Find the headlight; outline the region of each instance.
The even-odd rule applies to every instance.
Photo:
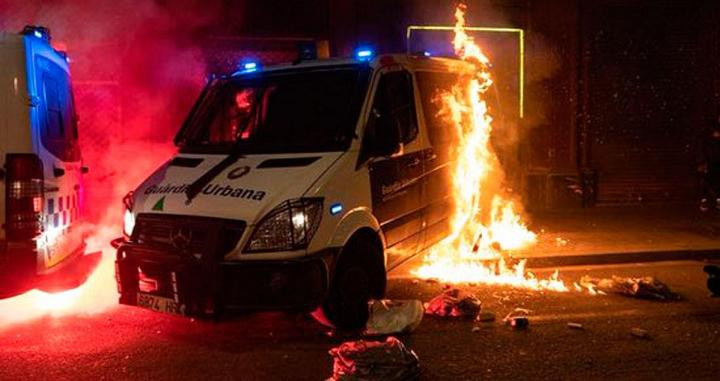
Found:
[[[123,231],[124,235],[128,238],[132,235],[135,223],[135,218],[132,211],[134,205],[134,201],[133,192],[129,192],[123,199],[124,212],[123,223]]]
[[[245,249],[245,252],[276,251],[288,251],[306,248],[318,228],[322,214],[323,202],[322,198],[300,198],[286,201],[269,212],[256,226]]]

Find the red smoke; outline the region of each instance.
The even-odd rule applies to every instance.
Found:
[[[174,152],[172,139],[202,86],[206,75],[206,65],[201,48],[208,29],[216,21],[212,15],[221,15],[219,1],[135,1],[125,0],[103,1],[96,0],[84,1],[0,0],[0,31],[19,32],[25,24],[43,25],[50,28],[55,48],[67,50],[70,59],[84,162],[91,169],[86,178],[86,203],[85,216],[90,224],[89,251],[103,250],[104,258],[100,270],[80,290],[53,296],[36,291],[0,302],[0,326],[7,321],[27,319],[55,311],[65,314],[99,311],[117,303],[112,268],[113,252],[108,242],[121,234],[121,197],[135,187]]]

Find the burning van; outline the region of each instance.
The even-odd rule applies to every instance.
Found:
[[[124,237],[114,242],[117,249],[117,276],[121,303],[140,306],[163,312],[202,315],[233,309],[305,309],[318,318],[340,327],[358,327],[366,319],[368,299],[384,296],[387,271],[448,235],[452,204],[450,154],[454,132],[441,122],[439,91],[448,91],[462,76],[473,73],[471,65],[460,60],[403,54],[375,56],[371,50],[359,50],[352,59],[311,60],[265,68],[254,62],[244,63],[238,72],[211,80],[174,140],[180,151],[125,198]]]
[[[0,297],[6,297],[36,287],[54,290],[61,274],[72,268],[83,255],[85,244],[78,228],[83,194],[83,175],[87,170],[82,164],[68,62],[64,53],[54,50],[50,44],[50,36],[47,28],[27,26],[22,33],[0,33],[0,145],[0,245]]]

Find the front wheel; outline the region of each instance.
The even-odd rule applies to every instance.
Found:
[[[369,237],[358,236],[350,241],[343,250],[333,274],[328,295],[321,307],[312,314],[318,321],[341,329],[354,330],[363,328],[369,318],[368,303],[370,298],[381,298],[384,293],[386,277],[382,257],[382,249]]]

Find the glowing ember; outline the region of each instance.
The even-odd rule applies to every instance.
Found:
[[[493,83],[489,71],[489,60],[472,38],[465,33],[465,6],[461,4],[456,8],[453,46],[456,54],[464,60],[473,64],[477,74],[469,80],[462,80],[453,87],[452,91],[441,96],[442,110],[456,130],[459,143],[453,178],[453,188],[455,204],[451,235],[430,250],[421,267],[412,272],[420,278],[433,278],[448,282],[470,282],[559,291],[568,291],[567,287],[559,280],[557,270],[549,279],[539,279],[525,270],[525,262],[510,263],[508,251],[524,248],[535,243],[536,235],[525,226],[513,203],[499,192],[485,194],[482,190],[493,189],[503,178],[502,168],[490,143],[492,132],[492,122],[484,96]]]

